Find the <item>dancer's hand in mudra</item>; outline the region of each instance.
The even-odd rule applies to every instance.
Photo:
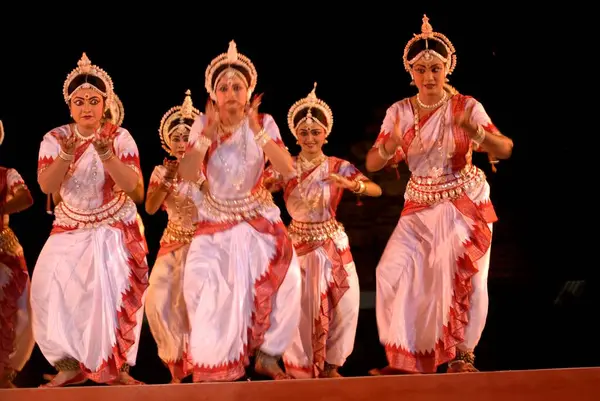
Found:
[[[61,150],[65,153],[71,155],[73,155],[77,146],[79,142],[79,140],[77,136],[73,134],[71,134],[71,135],[67,137],[61,138],[59,142]]]
[[[356,189],[358,185],[357,183],[335,173],[331,173],[325,181],[330,182],[339,187],[350,190],[354,190]]]
[[[258,113],[258,109],[261,103],[262,98],[263,94],[259,94],[261,95],[254,96],[250,104],[246,110],[248,116],[250,129],[252,130],[255,135],[259,133],[262,128],[259,121]]]
[[[168,181],[173,181],[176,177],[179,166],[179,161],[177,160],[172,160],[165,158],[163,164],[166,168],[166,173],[165,171],[164,179]]]
[[[112,151],[112,143],[113,139],[108,137],[99,135],[97,134],[92,142],[95,149],[99,156],[104,156],[111,151]]]
[[[399,147],[404,147],[404,142],[402,137],[403,135],[402,131],[400,127],[400,118],[401,117],[397,116],[394,122],[393,131],[392,131],[390,139],[392,140],[394,145],[396,145],[396,149]]]
[[[477,132],[477,125],[471,122],[471,118],[474,106],[465,109],[462,113],[455,117],[454,123],[461,128],[467,132],[471,137],[476,136]]]
[[[220,123],[220,117],[218,109],[214,102],[209,98],[207,101],[205,109],[205,114],[207,118],[207,124],[203,131],[203,135],[214,141],[217,136],[218,131],[218,127]]]

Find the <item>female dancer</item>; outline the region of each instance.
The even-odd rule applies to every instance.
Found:
[[[397,102],[388,109],[381,132],[367,157],[366,166],[369,171],[377,171],[389,163],[393,164],[405,159],[412,174],[406,189],[404,210],[377,267],[377,317],[380,339],[385,348],[389,365],[382,373],[407,372],[435,372],[438,366],[450,361],[449,372],[475,371],[473,351],[484,328],[487,311],[487,278],[493,224],[497,219],[489,197],[490,189],[483,172],[471,163],[472,149],[490,153],[493,159],[507,159],[511,154],[513,142],[498,131],[479,102],[470,97],[462,95],[446,84],[446,76],[452,72],[457,62],[454,47],[444,35],[434,32],[425,15],[421,33],[412,38],[404,48],[404,64],[418,89],[418,95]]]
[[[172,108],[163,116],[159,130],[162,145],[169,155],[175,157],[174,161],[165,159],[164,165],[156,166],[151,176],[146,201],[146,211],[152,216],[162,207],[168,213],[168,223],[162,237],[156,261],[151,271],[145,309],[150,328],[158,347],[159,357],[170,370],[173,383],[178,383],[186,376],[183,370],[183,357],[189,331],[189,326],[186,307],[183,295],[183,272],[186,256],[195,231],[197,216],[196,206],[202,197],[200,192],[203,181],[183,181],[177,174],[179,163],[187,148],[190,129],[195,119],[200,113],[192,104],[190,91],[188,90],[183,104]]]
[[[199,170],[205,174],[208,186],[199,209],[198,227],[187,256],[184,278],[184,295],[191,327],[188,355],[195,381],[235,380],[243,376],[251,354],[256,353],[255,371],[275,379],[289,378],[278,365],[279,358],[288,347],[298,326],[300,311],[301,279],[298,261],[286,229],[280,218],[280,211],[273,201],[271,195],[261,184],[266,158],[270,160],[276,170],[285,176],[293,172],[291,157],[283,145],[277,125],[269,114],[258,115],[259,97],[249,104],[249,100],[257,81],[257,73],[251,61],[238,52],[232,40],[228,52],[215,58],[205,72],[205,86],[211,97],[204,115],[197,118],[190,133],[190,149],[179,165],[184,179],[195,180]]]
[[[142,184],[137,146],[129,132],[107,121],[107,111],[113,101],[113,83],[107,73],[93,64],[84,53],[76,68],[68,75],[63,88],[64,99],[69,106],[74,123],[59,127],[46,134],[41,144],[38,166],[38,183],[45,194],[60,193],[60,202],[54,210],[53,230],[38,258],[33,275],[31,296],[34,336],[43,354],[59,373],[45,386],[52,387],[81,383],[89,379],[99,383],[118,384],[139,384],[128,373],[129,367],[135,364],[141,327],[148,269],[146,259],[147,249],[136,218],[136,207],[131,198]]]
[[[9,216],[27,209],[34,203],[30,193],[21,176],[15,169],[0,167],[0,388],[10,388],[15,387],[12,382],[18,373],[29,359],[35,343],[32,331],[30,315],[29,293],[30,281],[23,250],[14,233],[9,226]],[[4,139],[4,131],[2,121],[0,121],[0,145]]]
[[[360,195],[381,196],[381,188],[366,178],[357,168],[347,161],[324,155],[322,148],[332,130],[333,116],[329,106],[315,95],[315,89],[306,97],[296,102],[290,109],[288,115],[288,125],[301,148],[300,154],[294,159],[295,173],[286,179],[270,166],[265,173],[265,186],[272,191],[283,188],[287,209],[293,219],[288,229],[300,262],[303,283],[301,320],[298,334],[284,355],[285,371],[297,378],[324,377],[339,377],[338,368],[342,366],[353,350],[359,310],[359,284],[347,237],[343,227],[335,218],[337,208],[345,189]]]
[[[110,106],[104,115],[106,119],[116,126],[121,126],[124,119],[124,108],[120,99],[113,90],[113,100]],[[137,188],[129,194],[136,204],[142,203],[144,199],[143,186],[143,181],[139,181]],[[51,202],[55,205],[59,204],[61,200],[60,196],[60,192],[56,192],[51,195],[53,196],[47,195],[47,214],[54,214],[51,206]],[[143,234],[143,228],[141,218],[138,212],[137,218]]]

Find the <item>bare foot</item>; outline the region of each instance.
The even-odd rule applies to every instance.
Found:
[[[49,382],[40,386],[42,388],[64,387],[64,386],[81,384],[86,382],[87,378],[81,370],[70,370],[66,371],[59,371],[55,376],[48,375],[44,375],[44,378],[51,378]]]
[[[292,379],[292,377],[284,372],[279,366],[277,358],[264,353],[260,351],[257,355],[255,363],[255,372],[265,376],[269,377],[274,380],[279,380]]]
[[[56,375],[57,374],[43,374],[43,379],[47,381],[49,381],[53,380]]]
[[[379,369],[372,369],[369,371],[369,375],[373,376],[390,375],[397,375],[414,374],[418,374],[420,373],[412,372],[407,372],[393,368],[389,366]]]
[[[183,382],[185,379],[191,376],[191,374],[184,374],[183,376],[179,376],[179,377],[172,376],[172,379],[170,383],[174,384],[178,384]]]
[[[13,381],[6,379],[2,379],[4,380],[0,380],[0,388],[5,389],[16,388],[16,386],[11,382]]]
[[[339,373],[337,368],[333,368],[335,369],[327,369],[320,373],[319,377],[322,378],[337,378],[344,377]]]
[[[447,373],[469,373],[480,372],[471,363],[462,361],[454,361],[449,364],[447,369]]]
[[[16,387],[12,382],[15,378],[16,377],[16,373],[13,369],[9,368],[5,368],[3,372],[0,376],[0,388],[16,388]]]
[[[126,372],[120,372],[119,374],[119,378],[113,381],[108,383],[110,385],[143,385],[144,383],[135,379]]]

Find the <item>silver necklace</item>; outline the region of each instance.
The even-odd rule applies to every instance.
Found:
[[[298,184],[298,189],[302,202],[306,205],[309,210],[309,214],[312,219],[318,216],[318,206],[322,199],[322,192],[321,187],[309,194],[308,187],[303,189],[302,175],[304,171],[308,171],[314,168],[320,167],[324,171],[327,165],[327,157],[323,154],[310,161],[306,159],[301,155],[298,156],[296,162],[296,169]],[[305,164],[307,168],[304,168]]]
[[[422,152],[426,159],[429,166],[429,174],[436,179],[443,175],[445,164],[441,167],[434,167],[430,160],[422,142],[419,124],[420,122],[419,111],[418,109],[414,111],[414,115],[415,135],[419,141],[419,144]],[[443,141],[445,137],[445,122],[448,103],[446,103],[442,111],[442,115],[440,119],[440,127],[438,131],[438,137],[433,146],[436,146],[438,151],[442,157],[442,160],[451,159],[453,154],[444,152],[445,148],[443,145]]]
[[[419,94],[416,95],[416,100],[419,107],[423,109],[427,109],[429,110],[437,108],[445,102],[447,98],[447,93],[444,89],[442,96],[442,98],[437,102],[435,104],[429,105],[424,104],[420,99]]]
[[[80,140],[84,142],[90,140],[91,140],[94,138],[94,134],[87,136],[87,137],[82,135],[79,130],[76,123],[75,125],[74,123],[74,130],[75,134]]]
[[[235,179],[230,165],[226,162],[225,158],[221,154],[222,149],[221,144],[223,143],[221,139],[222,135],[219,135],[217,139],[218,145],[216,152],[219,159],[224,167],[225,171],[232,181],[233,185],[236,190],[240,191],[245,179],[246,165],[247,160],[247,156],[248,124],[246,118],[242,123],[241,127],[242,129],[242,140],[243,156],[241,164],[237,170],[237,173]],[[232,131],[232,146],[238,149],[238,148],[233,140],[233,135],[236,131]]]

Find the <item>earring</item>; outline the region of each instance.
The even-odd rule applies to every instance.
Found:
[[[449,82],[449,78],[446,77],[445,80],[446,84],[447,83]]]
[[[327,144],[328,142],[328,141],[326,138],[324,141],[324,144]]]
[[[415,86],[416,85],[413,79],[412,81],[411,79],[410,86]]]
[[[298,146],[300,144],[298,140],[297,139],[296,143]]]

